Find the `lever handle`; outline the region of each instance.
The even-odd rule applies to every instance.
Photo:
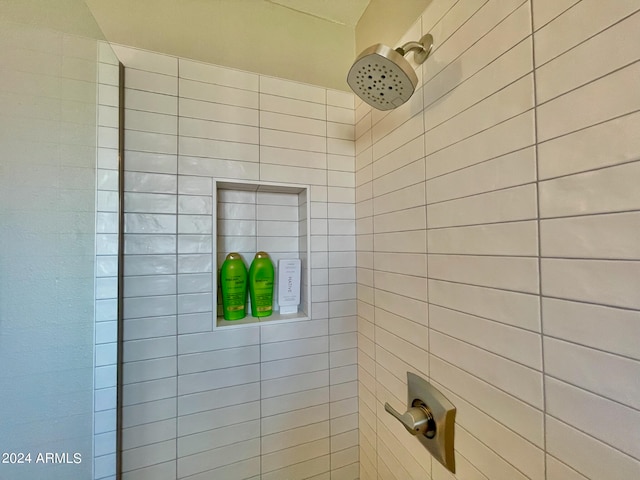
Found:
[[[385,410],[401,422],[407,431],[414,435],[422,434],[432,439],[435,435],[435,423],[432,415],[427,406],[424,403],[420,402],[417,406],[410,407],[404,414],[401,414],[394,409],[389,403],[385,403]]]

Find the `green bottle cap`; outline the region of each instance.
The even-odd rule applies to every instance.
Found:
[[[226,260],[231,260],[240,259],[241,257],[239,253],[233,252],[231,253],[230,253],[226,256]]]
[[[269,256],[266,252],[262,251],[256,253],[255,258],[259,259],[264,258],[269,258]]]

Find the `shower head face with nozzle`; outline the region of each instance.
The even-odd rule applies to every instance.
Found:
[[[391,110],[405,103],[413,94],[418,83],[418,79],[410,63],[398,52],[382,44],[378,44],[364,50],[358,57],[348,73],[347,82],[353,91],[368,104],[379,110]]]

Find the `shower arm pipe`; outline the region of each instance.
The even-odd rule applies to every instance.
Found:
[[[433,37],[429,34],[425,34],[418,42],[414,41],[407,42],[402,46],[395,49],[395,51],[404,56],[413,51],[414,53],[414,59],[418,64],[422,64],[430,54],[433,47]]]
[[[401,47],[396,48],[396,51],[404,56],[405,55],[414,50],[422,51],[426,50],[425,49],[424,45],[419,42],[415,41],[411,41],[406,43]]]

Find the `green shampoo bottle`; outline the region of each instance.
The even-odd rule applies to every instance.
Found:
[[[246,315],[247,274],[246,267],[242,258],[238,253],[230,253],[226,257],[221,268],[220,275],[220,283],[222,295],[223,311],[223,316],[225,320],[236,320],[243,319]]]
[[[274,267],[268,254],[262,251],[256,253],[249,270],[249,288],[251,303],[252,316],[257,317],[264,317],[272,315],[274,276]]]

